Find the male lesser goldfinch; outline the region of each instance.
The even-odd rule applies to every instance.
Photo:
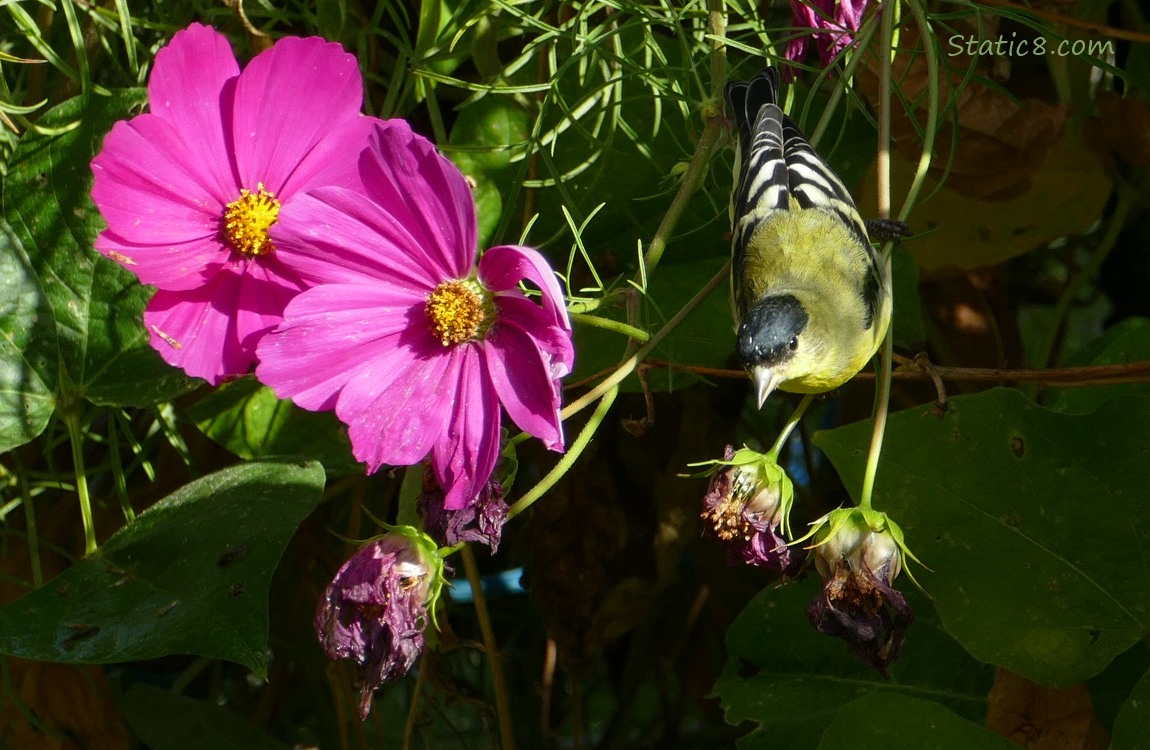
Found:
[[[891,315],[890,280],[879,252],[869,243],[867,227],[842,182],[813,148],[796,125],[778,106],[779,74],[769,68],[751,80],[728,82],[725,93],[738,129],[739,144],[735,164],[736,183],[731,204],[733,238],[732,303],[737,335],[737,356],[752,378],[760,408],[774,388],[796,393],[816,393],[834,389],[854,376],[871,359],[886,333]]]

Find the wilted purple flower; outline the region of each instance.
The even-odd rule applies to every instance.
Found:
[[[417,510],[427,533],[441,545],[452,546],[461,542],[479,542],[487,545],[493,554],[497,551],[509,507],[503,498],[503,485],[493,476],[484,484],[475,501],[458,510],[451,510],[444,507],[445,492],[436,479],[434,472],[430,467],[425,467],[422,482],[423,491],[417,501]]]
[[[840,509],[820,519],[813,554],[816,566],[823,580],[823,591],[806,608],[808,619],[819,632],[844,639],[850,651],[886,677],[888,665],[898,657],[907,630],[916,616],[902,593],[891,585],[901,570],[903,549],[900,530],[881,513],[856,509]]]
[[[410,527],[394,527],[386,534],[364,545],[342,566],[320,600],[315,619],[317,636],[328,657],[334,660],[353,659],[356,665],[356,686],[360,691],[360,713],[363,720],[370,712],[374,690],[387,681],[408,672],[424,645],[424,631],[442,583],[442,560],[436,555],[434,542]]]
[[[793,500],[793,486],[785,472],[771,457],[746,448],[736,451],[728,444],[722,461],[715,462],[720,468],[713,476],[704,502],[705,508],[701,515],[710,533],[727,546],[729,559],[734,564],[742,563],[769,568],[787,576],[793,575],[802,564],[803,550],[790,547],[779,530],[787,531],[787,519]]]
[[[802,61],[806,54],[809,41],[813,39],[816,44],[820,61],[824,67],[831,63],[843,50],[853,42],[855,33],[859,30],[868,0],[791,0],[793,25],[797,35],[789,41],[784,55],[786,59],[797,63]],[[793,77],[794,70],[788,67],[788,75]],[[814,33],[806,33],[809,28]]]

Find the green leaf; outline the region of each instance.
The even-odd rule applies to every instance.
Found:
[[[1067,366],[1120,365],[1133,362],[1150,360],[1150,320],[1143,318],[1129,318],[1116,325],[1075,353],[1067,362]],[[1051,408],[1056,411],[1071,413],[1083,413],[1091,411],[1107,400],[1118,397],[1137,395],[1150,395],[1150,385],[1143,383],[1132,383],[1106,386],[1063,389],[1057,391],[1057,397],[1051,402]]]
[[[90,162],[114,122],[126,117],[145,100],[143,90],[126,90],[109,97],[91,96],[72,99],[46,113],[39,123],[45,129],[65,129],[62,135],[47,135],[31,129],[24,134],[11,158],[0,205],[29,260],[29,264],[55,320],[56,340],[40,336],[36,356],[59,362],[62,369],[49,384],[64,403],[80,397],[104,405],[142,406],[168,400],[194,387],[198,383],[168,365],[151,348],[140,316],[150,294],[129,272],[95,252],[92,244],[104,224],[89,195],[92,182]]]
[[[1015,390],[997,389],[977,395],[953,398],[948,412],[939,419],[930,406],[902,411],[890,417],[875,492],[875,504],[902,525],[908,545],[930,569],[916,574],[931,595],[946,628],[975,658],[1007,668],[1045,686],[1064,686],[1096,676],[1117,655],[1150,633],[1150,568],[1141,563],[1150,555],[1150,505],[1142,501],[1150,478],[1150,447],[1144,438],[1150,425],[1150,399],[1140,397],[1110,401],[1089,415],[1062,415],[1034,405]],[[814,442],[827,453],[852,494],[860,487],[871,426],[868,421],[817,434]]]
[[[31,267],[18,239],[13,236],[5,222],[0,219],[0,454],[32,440],[44,430],[55,408],[52,390],[56,380],[56,358],[48,355],[57,349],[54,320],[43,289]]]
[[[137,683],[128,690],[121,702],[125,717],[137,737],[151,750],[201,750],[209,747],[215,750],[287,750],[287,746],[269,736],[258,727],[235,713],[219,706],[185,697],[145,684]]]
[[[849,704],[839,711],[827,728],[819,745],[819,750],[838,750],[849,747],[853,750],[894,750],[900,748],[919,750],[1011,750],[1017,747],[1003,737],[957,715],[936,703],[909,696],[890,693],[880,693],[865,696]]]
[[[529,134],[529,119],[525,110],[513,100],[502,97],[489,96],[478,100],[460,111],[452,130],[446,153],[465,175],[473,180],[478,226],[478,240],[480,250],[488,246],[501,220],[504,203],[503,195],[511,193],[516,171],[511,165],[512,153],[522,150]],[[503,238],[510,243],[519,238]]]
[[[1150,645],[1145,640],[1140,642],[1114,659],[1103,672],[1088,681],[1089,694],[1096,718],[1103,726],[1113,727],[1120,711],[1125,705],[1136,685],[1145,675],[1150,666]]]
[[[755,722],[760,728],[739,742],[739,749],[814,750],[827,723],[843,708],[862,695],[889,690],[945,702],[950,709],[973,721],[982,721],[986,712],[986,696],[993,679],[993,670],[977,663],[948,636],[931,616],[928,602],[915,591],[906,591],[908,599],[919,615],[906,637],[901,658],[891,664],[889,681],[848,653],[843,641],[817,633],[804,615],[807,603],[820,592],[817,576],[779,588],[764,589],[740,614],[727,633],[728,664],[714,689],[723,702],[728,723]]]
[[[1110,750],[1141,750],[1150,744],[1150,672],[1149,670],[1135,686],[1119,713],[1114,725]]]
[[[270,460],[237,465],[194,481],[141,513],[135,521],[112,536],[100,549],[37,590],[0,609],[0,652],[22,658],[70,663],[105,663],[148,659],[170,654],[195,654],[239,662],[263,677],[267,668],[268,592],[274,570],[294,530],[320,501],[325,476],[319,464]]]
[[[187,409],[186,414],[205,435],[242,458],[251,459],[273,456],[297,456],[321,462],[329,473],[348,473],[360,471],[363,466],[354,460],[346,430],[332,412],[308,412],[297,407],[289,401],[278,399],[273,391],[249,376],[218,387]]]
[[[919,273],[908,250],[901,246],[896,246],[892,254],[892,278],[893,312],[892,326],[894,341],[897,346],[909,349],[921,349],[927,337],[921,301],[918,291]]]

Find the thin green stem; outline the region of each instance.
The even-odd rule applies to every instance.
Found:
[[[665,337],[681,324],[683,320],[727,279],[731,263],[729,259],[719,272],[660,329],[652,335],[649,341],[626,360],[610,375],[597,386],[562,410],[561,417],[565,420],[589,405],[614,388],[633,372],[637,367],[658,345]]]
[[[932,159],[934,146],[938,129],[939,101],[940,97],[939,84],[939,55],[936,49],[936,37],[924,10],[918,0],[908,0],[907,4],[919,27],[919,37],[923,42],[928,75],[927,91],[928,95],[927,117],[923,134],[923,143],[918,167],[898,216],[901,221],[906,221],[924,185]]]
[[[465,545],[462,549],[462,560],[466,575],[471,587],[475,609],[485,649],[491,669],[497,717],[500,730],[501,750],[514,750],[514,731],[506,682],[490,616],[482,589],[482,583],[474,553],[470,545]]]
[[[651,336],[648,332],[620,321],[580,313],[568,312],[572,322],[587,326],[594,327],[618,333],[641,343],[647,342]]]
[[[646,276],[650,276],[658,265],[668,242],[691,199],[701,184],[719,140],[721,129],[721,116],[717,113],[709,117],[679,189],[647,248],[644,258]]]
[[[722,100],[721,95],[726,76],[726,65],[723,41],[726,23],[723,0],[708,0],[708,23],[712,41],[711,66],[711,104],[703,109],[706,114],[706,123],[678,191],[649,244],[644,257],[645,273],[648,277],[652,275],[660,261],[667,243],[691,199],[702,183],[720,139],[723,127]]]
[[[833,88],[823,108],[823,112],[816,126],[811,132],[808,139],[812,145],[818,146],[826,131],[834,118],[840,100],[845,94],[848,82],[853,78],[855,70],[863,56],[855,54],[848,59],[842,75],[842,84]],[[855,38],[855,47],[859,50],[865,49],[869,44],[875,33],[876,24],[872,21],[868,20],[859,31]],[[805,121],[806,115],[805,110],[813,104],[814,98],[810,96],[804,108],[803,117]],[[819,76],[819,80],[831,74],[831,69],[827,69],[823,74]]]
[[[883,343],[879,368],[874,427],[858,504],[862,509],[871,509],[873,490],[882,449],[889,408],[889,400],[891,389],[891,364],[893,357],[893,338],[889,328]],[[886,262],[889,275],[890,259]]]
[[[18,461],[15,463],[16,473],[15,479],[19,484],[22,502],[26,516],[26,531],[33,585],[38,589],[43,583],[43,575],[40,557],[38,529],[36,518],[34,499],[30,493],[26,479],[23,475],[22,467]]]
[[[428,651],[424,650],[419,657],[419,666],[416,672],[416,681],[414,686],[407,716],[405,722],[401,750],[411,750],[413,739],[418,717],[418,706],[427,670],[425,666]]]
[[[436,95],[434,85],[428,81],[423,81],[425,100],[429,117],[437,143],[448,143],[447,132]]]
[[[176,695],[182,695],[194,681],[216,662],[212,659],[203,656],[197,658],[177,676],[170,688],[170,692]]]
[[[78,415],[73,412],[69,412],[64,419],[70,442],[76,481],[76,491],[79,499],[85,538],[85,555],[91,554],[96,551],[97,547],[96,537],[87,482],[83,454],[83,441]]]
[[[572,466],[589,444],[613,403],[618,392],[618,386],[608,389],[603,395],[596,410],[567,450],[565,454],[550,472],[511,506],[507,516],[507,522],[521,513],[553,487],[558,481]],[[444,557],[444,550],[440,549],[440,555]]]
[[[803,415],[814,399],[814,394],[806,394],[798,406],[791,415],[771,449],[767,454],[770,459],[777,463],[778,456],[794,428],[798,425]]]
[[[120,453],[117,426],[119,421],[110,413],[108,421],[108,428],[109,434],[108,438],[111,456],[111,465],[116,489],[125,519],[129,524],[136,518],[127,493],[126,484]]]
[[[892,72],[893,37],[896,5],[888,5],[883,8],[880,29],[881,58],[880,75],[878,152],[877,165],[877,204],[880,216],[887,219],[890,215],[891,198],[890,168]],[[882,345],[879,365],[874,424],[858,506],[867,510],[872,507],[873,490],[883,446],[888,413],[892,379],[893,341],[892,324],[887,327]],[[891,261],[888,254],[885,260],[883,272],[888,284],[891,277]]]

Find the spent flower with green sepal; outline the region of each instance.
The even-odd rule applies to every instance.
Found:
[[[907,547],[901,529],[886,514],[872,509],[855,507],[837,509],[812,522],[812,530],[799,541],[814,538],[814,543],[809,548],[823,583],[822,591],[806,608],[808,619],[819,632],[844,639],[850,651],[886,677],[889,664],[898,657],[907,630],[916,616],[902,593],[891,586],[902,569],[904,557],[917,560]]]
[[[803,550],[788,545],[785,536],[789,536],[789,515],[794,499],[794,490],[791,481],[772,453],[764,454],[746,447],[736,450],[728,444],[725,449],[723,459],[710,462],[714,467],[701,516],[706,523],[708,532],[727,547],[729,560],[734,564],[743,563],[775,570],[785,577],[793,576],[803,564]]]
[[[437,544],[426,535],[410,526],[389,526],[386,533],[367,542],[339,570],[319,602],[315,619],[317,636],[328,657],[334,660],[352,659],[356,666],[356,686],[360,691],[360,715],[364,720],[370,712],[374,690],[387,681],[407,673],[424,647],[424,632],[429,620],[434,621],[434,610],[443,586],[444,563],[437,553]]]

